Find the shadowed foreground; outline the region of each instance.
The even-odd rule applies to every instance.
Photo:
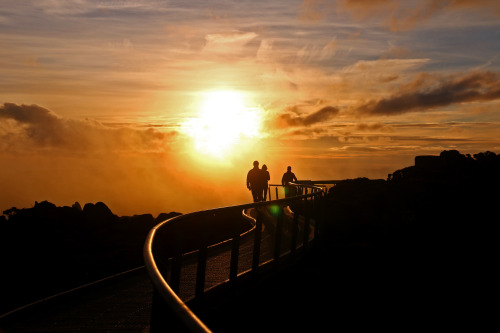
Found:
[[[459,267],[450,265],[441,257],[432,258],[408,253],[390,254],[363,247],[354,246],[347,248],[323,249],[321,254],[306,259],[261,284],[228,297],[223,304],[211,307],[199,317],[215,332],[321,332],[338,330],[345,331],[373,330],[396,331],[401,332],[410,329],[426,330],[432,327],[438,329],[467,328],[475,330],[488,327],[494,317],[492,308],[485,302],[492,291],[479,277],[486,273],[482,267],[475,269],[470,265]]]
[[[208,307],[200,316],[214,332],[266,332],[277,331],[298,332],[302,331],[319,332],[330,326],[349,329],[374,328],[394,329],[409,327],[424,328],[431,324],[448,328],[458,323],[452,322],[460,312],[464,316],[464,290],[458,293],[455,284],[447,280],[440,280],[424,271],[417,272],[417,266],[401,265],[396,268],[389,265],[396,264],[382,255],[376,256],[371,249],[353,248],[338,248],[333,256],[329,253],[324,256],[310,257],[264,282],[238,292]],[[11,323],[3,326],[4,332],[148,332],[149,326],[152,288],[148,277],[144,270],[136,272],[66,296],[22,314]]]
[[[390,253],[353,244],[352,246],[317,249],[316,255],[307,257],[262,283],[239,291],[210,305],[199,315],[214,332],[322,332],[327,328],[348,330],[371,329],[397,330],[439,328],[437,329],[463,328],[478,329],[486,327],[493,317],[493,310],[488,304],[488,299],[492,297],[492,291],[485,282],[492,279],[492,271],[480,262],[473,264],[469,259],[462,261],[462,267],[444,253],[412,253],[408,252]],[[144,270],[140,271],[77,293],[66,296],[57,301],[22,314],[10,325],[2,325],[3,332],[148,332],[152,289],[149,279]]]
[[[397,331],[438,329],[445,330],[458,328],[479,331],[485,330],[496,318],[493,305],[496,301],[497,223],[497,215],[500,158],[494,154],[477,155],[474,160],[456,152],[443,152],[443,154],[394,173],[389,181],[360,179],[341,182],[328,194],[328,218],[323,244],[308,256],[270,279],[209,304],[199,315],[214,332],[311,332],[340,329],[344,330],[375,329]],[[6,332],[140,332],[148,331],[152,286],[143,271],[80,293],[72,294],[49,306],[39,307],[0,327]]]
[[[153,289],[145,269],[136,271],[68,294],[54,299],[17,314],[1,325],[1,332],[148,332],[149,328],[151,305],[151,300]]]

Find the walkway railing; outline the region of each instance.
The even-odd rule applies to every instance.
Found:
[[[264,272],[278,270],[286,260],[292,260],[307,251],[320,235],[324,211],[324,187],[312,185],[294,184],[285,188],[280,185],[270,185],[268,201],[196,212],[175,217],[160,223],[151,230],[145,242],[144,251],[145,264],[154,286],[150,332],[169,331],[211,332],[209,328],[199,319],[187,304],[203,304],[207,292],[223,287],[235,288],[245,278],[256,280]],[[272,195],[276,200],[270,200]]]

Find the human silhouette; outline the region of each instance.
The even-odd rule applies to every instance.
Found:
[[[258,202],[263,200],[263,195],[264,183],[265,183],[264,179],[264,175],[261,169],[259,169],[259,162],[254,160],[253,165],[254,167],[248,172],[247,177],[247,188],[251,191],[254,202]]]
[[[292,182],[297,181],[297,179],[295,175],[291,170],[291,166],[287,166],[287,172],[283,174],[282,179],[282,185],[284,186],[285,192],[285,197],[294,196],[296,192],[295,188],[296,187],[288,185]]]
[[[263,182],[264,180],[263,186],[264,184],[263,191],[263,201],[266,201],[267,199],[268,188],[269,188],[268,182],[270,179],[270,175],[268,171],[266,170],[268,169],[266,165],[264,163],[261,170],[263,174]]]

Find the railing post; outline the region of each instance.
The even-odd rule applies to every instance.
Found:
[[[314,197],[313,206],[315,223],[314,236],[315,244],[318,240],[320,236],[320,230],[322,226],[323,214],[323,207],[324,203],[322,197],[322,193],[316,193],[318,194]]]
[[[176,232],[175,239],[174,253],[172,258],[171,279],[170,283],[172,290],[176,293],[178,293],[180,288],[180,279],[182,264],[182,232]]]
[[[284,213],[282,207],[279,212],[277,218],[277,222],[275,234],[275,240],[274,257],[275,265],[277,265],[280,257],[281,247],[282,237],[283,221],[283,217]]]
[[[276,196],[276,200],[280,199],[279,198],[278,193],[278,186],[276,186],[275,189]]]
[[[297,243],[299,224],[299,214],[294,212],[292,227],[291,246],[291,252],[292,256],[295,256],[296,254]]]
[[[256,223],[254,235],[253,259],[252,262],[252,273],[255,277],[257,274],[260,261],[260,249],[262,233],[263,218],[262,213],[258,210],[260,209],[256,209],[257,216],[256,217]]]
[[[230,263],[230,274],[229,279],[231,284],[235,285],[237,280],[238,272],[239,251],[240,245],[240,237],[239,233],[235,234],[232,240],[231,254]]]
[[[200,248],[198,252],[198,260],[196,276],[195,299],[201,302],[204,296],[205,283],[206,275],[207,253],[207,245],[203,244]]]
[[[305,198],[304,201],[304,219],[303,238],[303,247],[306,251],[308,247],[309,237],[310,215],[310,212],[307,198]]]

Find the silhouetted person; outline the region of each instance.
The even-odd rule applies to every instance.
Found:
[[[285,193],[285,197],[294,196],[296,192],[296,190],[294,186],[290,186],[289,183],[298,181],[295,175],[295,174],[291,172],[291,166],[287,166],[287,172],[283,174],[282,179],[282,184],[284,187]]]
[[[262,184],[264,185],[263,190],[263,200],[266,201],[267,199],[268,188],[269,188],[268,182],[270,179],[270,175],[268,171],[267,170],[267,166],[264,164],[262,167],[263,179],[264,183]]]
[[[261,169],[259,169],[259,161],[253,161],[254,168],[249,171],[247,175],[247,189],[251,190],[254,202],[258,202],[263,200],[262,195],[263,195],[264,181],[264,175]]]

